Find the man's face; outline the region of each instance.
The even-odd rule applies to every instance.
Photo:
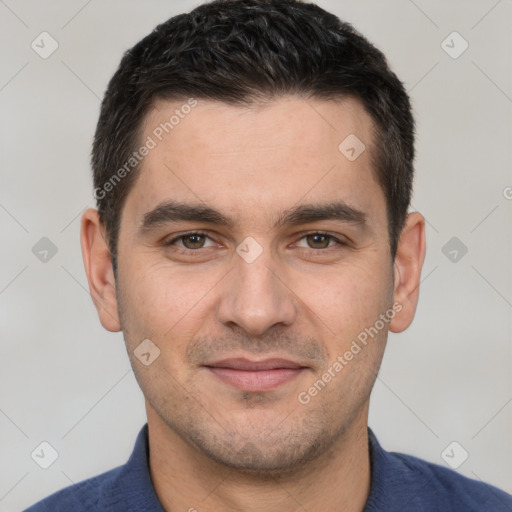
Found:
[[[180,109],[181,103],[160,101],[146,117],[142,143],[150,136],[157,144],[143,160],[140,175],[125,200],[118,243],[118,307],[129,356],[150,413],[169,429],[169,434],[221,463],[242,469],[258,471],[283,470],[325,452],[356,420],[364,417],[387,337],[387,324],[375,330],[376,321],[393,306],[393,268],[389,248],[385,197],[372,172],[373,133],[371,120],[357,100],[347,99],[339,102],[307,101],[290,97],[251,109],[202,100],[159,141],[154,130]],[[218,210],[230,225],[205,217],[175,220],[170,202]],[[335,217],[285,215],[306,205],[314,209],[330,204],[342,205]],[[146,367],[133,352],[147,338],[160,350],[160,355]],[[361,332],[375,328],[357,353],[353,343]],[[367,148],[354,160],[362,146],[352,136],[339,150],[339,145],[353,133]],[[142,345],[149,348],[142,359],[153,359],[152,345]]]

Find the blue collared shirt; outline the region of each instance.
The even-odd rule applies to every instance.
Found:
[[[446,512],[512,512],[512,496],[495,487],[463,476],[449,469],[409,455],[386,451],[381,447],[372,431],[368,429],[370,445],[371,477],[370,494],[363,512]],[[30,507],[24,512],[165,512],[156,495],[149,473],[149,456],[148,431],[146,423],[139,433],[132,454],[126,464],[95,477],[73,485],[59,491]]]

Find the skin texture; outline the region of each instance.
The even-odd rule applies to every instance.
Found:
[[[166,510],[225,511],[329,510],[362,511],[370,486],[367,428],[369,397],[382,359],[388,331],[402,332],[412,321],[417,303],[420,274],[425,254],[424,218],[418,213],[409,213],[394,263],[390,256],[385,195],[373,175],[370,159],[374,135],[372,120],[357,100],[324,101],[287,97],[248,108],[201,100],[143,160],[141,172],[123,207],[118,246],[118,281],[116,287],[104,231],[95,209],[87,210],[82,217],[82,250],[91,292],[103,327],[114,332],[122,329],[134,373],[145,396],[150,438],[150,469],[156,492]],[[275,357],[294,361],[304,367],[294,378],[268,391],[252,392],[230,386],[202,365],[234,356],[258,361]],[[169,199],[212,206],[233,220],[230,228],[198,221],[160,224],[150,230],[140,231],[143,216]],[[365,214],[365,224],[329,219],[296,226],[273,226],[283,211],[301,204],[320,204],[339,200]],[[338,372],[333,366],[362,331],[375,325],[380,316],[392,310],[393,316]],[[181,103],[158,101],[146,117],[142,141],[171,116]],[[349,134],[355,134],[367,148],[355,161],[349,161],[337,148]],[[159,348],[161,354],[148,366],[142,364],[133,351],[147,338]],[[263,252],[248,264],[235,249],[251,236]],[[304,404],[297,398],[323,377],[325,385]],[[202,230],[208,237],[180,239],[172,245],[163,245],[185,232]],[[308,236],[322,230],[344,243]]]

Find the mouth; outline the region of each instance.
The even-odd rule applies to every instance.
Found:
[[[261,361],[255,361],[243,358],[236,358],[234,359],[227,359],[204,365],[204,367],[220,380],[240,390],[248,392],[263,392],[273,390],[297,377],[308,368],[292,361],[283,359],[268,359]]]

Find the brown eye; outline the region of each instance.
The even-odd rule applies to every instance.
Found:
[[[318,231],[304,234],[295,245],[303,251],[306,250],[309,255],[313,255],[320,256],[338,250],[345,248],[348,244],[334,235],[327,232]]]
[[[328,235],[326,235],[319,233],[311,234],[305,237],[307,241],[309,246],[314,249],[324,249],[328,247],[333,237]]]
[[[193,252],[199,252],[200,249],[206,249],[215,245],[211,239],[206,233],[200,232],[190,232],[177,236],[169,241],[164,243],[165,246],[170,247],[175,246],[175,249],[179,252],[185,252],[189,251],[189,255]],[[209,245],[205,245],[207,241],[211,241]]]
[[[185,248],[193,250],[202,248],[204,244],[205,240],[205,236],[200,234],[190,234],[180,237]]]

